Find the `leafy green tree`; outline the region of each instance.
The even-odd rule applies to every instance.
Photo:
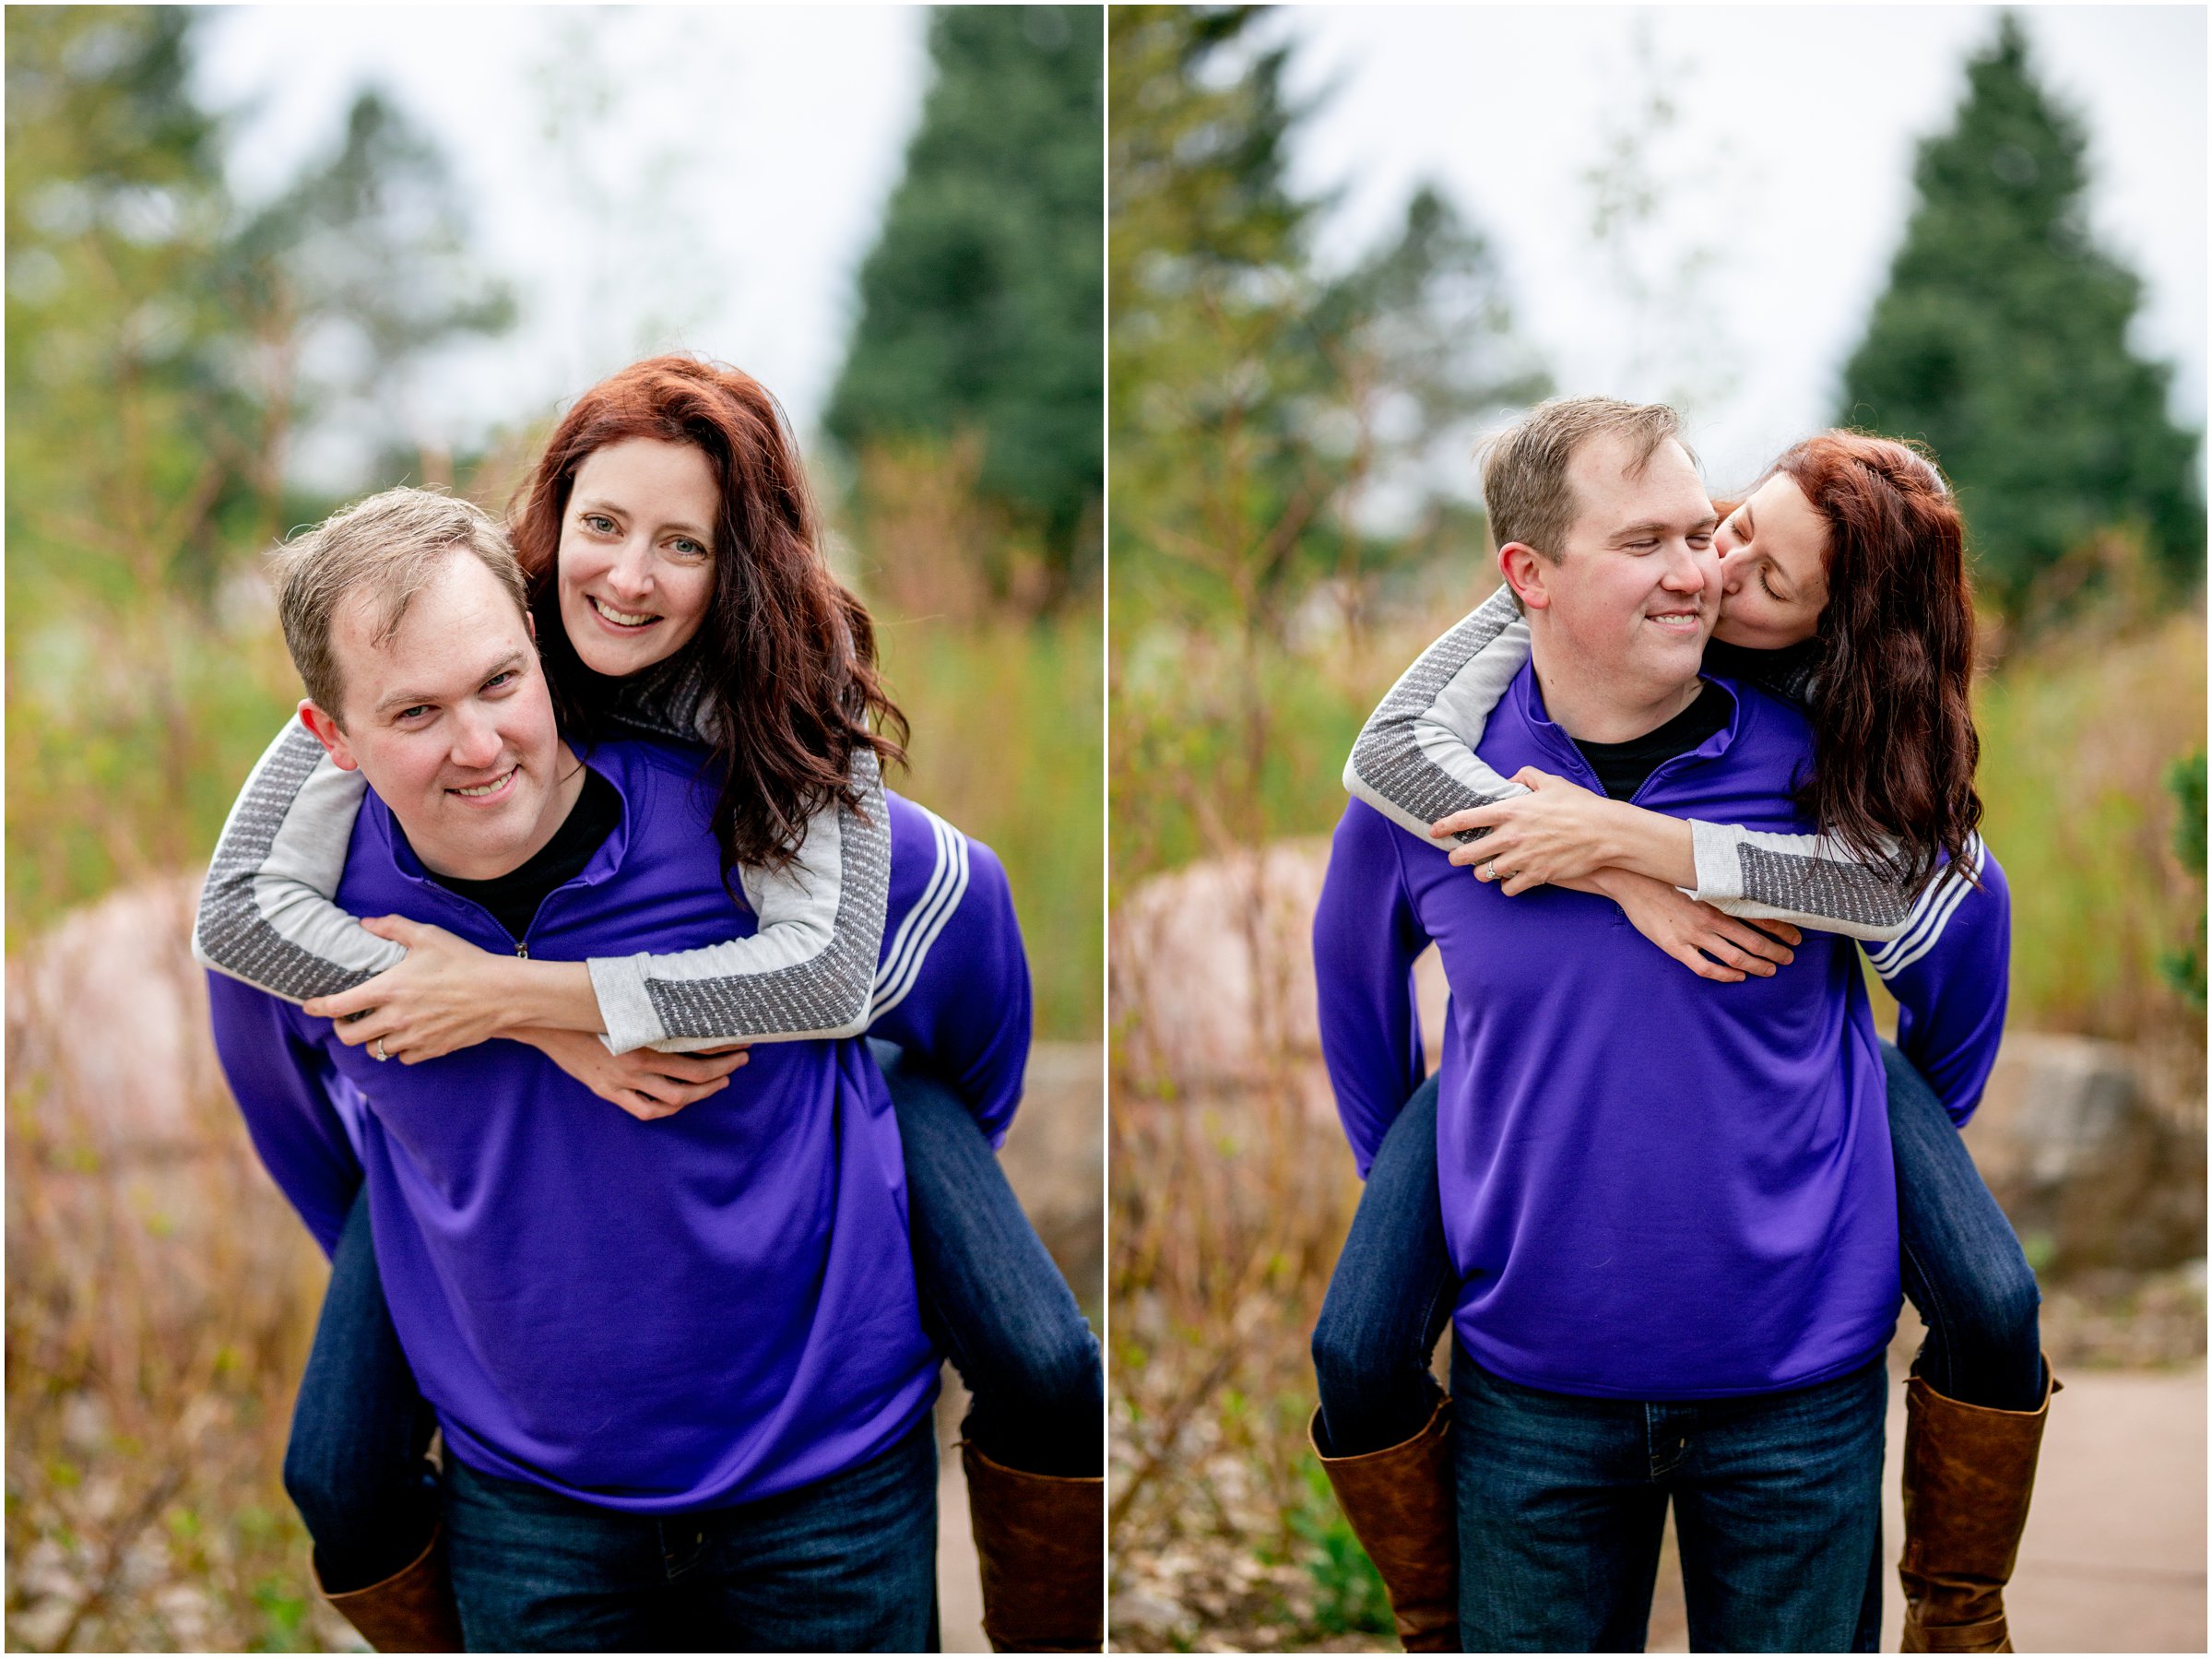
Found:
[[[1968,91],[1949,131],[1922,143],[1915,172],[1919,199],[1864,338],[1845,368],[1841,418],[1846,422],[1930,442],[1957,487],[1975,543],[1982,589],[2017,612],[2037,576],[2108,529],[2122,527],[2144,538],[2156,563],[2180,581],[2197,577],[2205,549],[2203,506],[2194,481],[2199,435],[2178,428],[2166,412],[2171,367],[2135,356],[2125,338],[2141,297],[2139,278],[2092,243],[2084,207],[2086,136],[2079,120],[2048,95],[2034,74],[2021,24],[2006,13],[1990,44],[1967,65]]]
[[[1115,572],[1133,613],[1228,615],[1273,640],[1318,579],[1366,575],[1397,551],[1356,527],[1365,486],[1417,465],[1437,440],[1486,408],[1540,394],[1544,380],[1517,339],[1489,246],[1433,188],[1416,191],[1395,236],[1347,271],[1325,272],[1313,263],[1310,233],[1328,199],[1296,194],[1285,177],[1289,152],[1303,115],[1283,89],[1293,46],[1257,30],[1258,7],[1117,6],[1108,13],[1113,151],[1109,189],[1110,421],[1115,466]]]
[[[8,760],[20,786],[8,796],[10,926],[206,850],[232,787],[278,712],[252,668],[267,631],[225,602],[225,577],[251,563],[286,526],[317,516],[330,503],[296,497],[287,466],[300,430],[322,418],[385,444],[408,432],[405,399],[412,366],[453,335],[503,325],[505,296],[467,272],[458,207],[438,155],[373,92],[356,100],[342,141],[264,208],[247,209],[225,188],[219,120],[194,105],[187,85],[193,38],[205,15],[186,7],[15,7],[6,38]],[[361,485],[396,481],[405,472],[364,475]]]
[[[859,272],[860,315],[824,420],[829,433],[856,455],[871,444],[920,440],[950,444],[963,430],[981,435],[976,483],[983,494],[1040,537],[1053,596],[1067,593],[1096,574],[1103,471],[1100,422],[1102,92],[1099,13],[1083,6],[948,6],[934,11],[929,34],[935,77],[878,242]]]

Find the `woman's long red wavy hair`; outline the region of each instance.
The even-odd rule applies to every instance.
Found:
[[[1910,444],[1849,431],[1833,431],[1803,441],[1779,457],[1768,471],[1790,476],[1828,525],[1828,604],[1818,628],[1817,677],[1812,696],[1816,765],[1800,802],[1819,823],[1860,856],[1917,880],[1929,873],[1939,852],[1959,864],[1983,810],[1973,783],[1980,748],[1969,702],[1975,653],[1975,621],[1967,571],[1964,525],[1952,491],[1932,458]]]
[[[870,748],[885,764],[905,759],[905,719],[881,685],[871,619],[862,603],[832,574],[821,551],[817,515],[788,423],[770,392],[737,369],[669,354],[634,363],[585,392],[562,420],[509,515],[556,705],[573,730],[599,728],[614,687],[583,665],[559,620],[557,564],[562,524],[577,470],[589,454],[634,437],[692,444],[706,456],[719,487],[720,508],[714,532],[714,583],[706,617],[686,651],[697,653],[714,727],[713,764],[720,787],[712,823],[726,862],[772,868],[787,865],[809,821],[834,800],[861,804],[848,776],[856,752]]]

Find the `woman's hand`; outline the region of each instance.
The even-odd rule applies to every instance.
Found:
[[[403,961],[348,991],[305,1001],[303,1011],[313,1016],[334,1018],[338,1037],[349,1046],[370,1045],[374,1057],[413,1064],[508,1034],[516,1010],[513,969],[531,965],[484,951],[444,929],[393,915],[363,921],[368,931],[408,948]],[[567,964],[582,973],[581,964]]]
[[[576,1081],[641,1121],[651,1121],[672,1114],[728,1086],[729,1074],[748,1062],[749,1054],[743,1045],[684,1054],[657,1052],[647,1048],[612,1055],[597,1035],[541,1028],[525,1028],[511,1033],[514,1038],[538,1048]]]
[[[1620,905],[1627,918],[1642,935],[1699,976],[1722,983],[1741,982],[1747,975],[1768,977],[1794,959],[1791,947],[1802,942],[1802,933],[1788,923],[1766,919],[1756,924],[1730,917],[1660,881],[1628,871],[1609,869],[1595,880],[1596,889]]]
[[[1568,780],[1525,766],[1511,778],[1533,792],[1454,813],[1431,825],[1430,835],[1442,840],[1473,827],[1490,830],[1488,835],[1453,848],[1450,862],[1474,868],[1478,881],[1499,881],[1507,896],[1517,895],[1535,886],[1586,879],[1603,868],[1623,862],[1625,814],[1633,811]]]

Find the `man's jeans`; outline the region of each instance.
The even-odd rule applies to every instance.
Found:
[[[1508,1382],[1456,1353],[1452,1376],[1461,1559],[1461,1636],[1465,1652],[1641,1652],[1669,1498],[1674,1501],[1693,1652],[1876,1652],[1881,1581],[1880,1502],[1887,1378],[1879,1356],[1845,1377],[1800,1390],[1733,1399],[1651,1403],[1555,1394]]]
[[[741,1506],[666,1516],[639,1515],[596,1507],[447,1461],[445,1515],[451,1570],[467,1648],[472,1651],[918,1652],[931,1645],[936,1524],[935,1441],[928,1413],[889,1451],[858,1466],[798,1489]]]

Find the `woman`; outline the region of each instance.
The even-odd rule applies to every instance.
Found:
[[[743,373],[677,356],[636,363],[584,394],[560,423],[520,498],[512,530],[528,580],[534,627],[565,730],[579,740],[627,728],[706,744],[721,857],[760,922],[755,935],[681,956],[563,963],[496,956],[440,930],[389,917],[360,923],[329,904],[362,788],[353,775],[295,764],[292,727],[250,778],[216,854],[195,941],[207,964],[336,1019],[346,1042],[408,1064],[499,1036],[531,1042],[593,1092],[643,1120],[680,1109],[725,1087],[746,1056],[730,1043],[852,1036],[867,1028],[884,922],[889,838],[879,763],[904,755],[889,735],[905,722],[880,685],[868,612],[827,571],[796,444],[769,393]],[[974,1393],[965,1455],[990,1628],[1046,1645],[1096,1644],[1104,1393],[1094,1337],[1008,1188],[977,1123],[951,1091],[899,1066],[892,1049],[884,1060],[906,1163],[912,1239],[924,1312]],[[423,1459],[429,1418],[390,1329],[362,1199],[345,1229],[296,1415],[286,1481],[311,1530],[324,1590],[380,1647],[457,1645],[449,1596],[436,1581],[436,1495]],[[682,981],[712,983],[712,995],[668,995]]]
[[[1545,882],[1583,886],[1598,875],[1638,931],[1702,977],[1730,982],[1787,964],[1795,923],[1893,943],[1870,954],[1881,972],[1912,950],[1911,925],[1980,869],[1970,689],[1973,629],[1959,513],[1938,469],[1909,445],[1840,431],[1804,441],[1781,456],[1717,531],[1723,607],[1706,664],[1808,705],[1816,765],[1800,800],[1822,836],[1768,835],[1653,814],[1529,768],[1508,785],[1473,754],[1485,717],[1528,656],[1527,632],[1503,589],[1428,651],[1405,678],[1363,732],[1345,777],[1354,792],[1409,829],[1464,841],[1450,856],[1511,896]],[[2025,1517],[2052,1382],[2040,1356],[2033,1275],[1928,1081],[1885,1043],[1906,1288],[1930,1328],[1909,1397],[1905,1650],[2007,1651],[2001,1594]],[[1331,1285],[1314,1344],[1321,1399],[1314,1437],[1346,1509],[1390,1585],[1408,1640],[1456,1651],[1452,1547],[1438,1534],[1450,1511],[1428,1357],[1458,1291],[1437,1201],[1435,1079],[1390,1127]],[[1472,797],[1494,802],[1437,816],[1437,802]]]

